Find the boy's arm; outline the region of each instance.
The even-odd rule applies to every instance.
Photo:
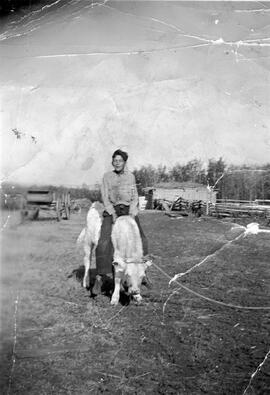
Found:
[[[135,176],[132,173],[131,182],[131,200],[129,214],[134,217],[137,215],[139,210],[138,209],[139,201],[137,189],[136,184]]]
[[[102,199],[106,212],[107,210],[108,214],[115,216],[116,214],[113,205],[110,200],[109,197],[109,183],[108,179],[105,174],[102,181],[101,190]]]

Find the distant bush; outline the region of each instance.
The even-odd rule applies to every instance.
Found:
[[[26,200],[23,195],[18,195],[20,194],[14,195],[5,195],[1,194],[1,209],[12,210],[21,210],[24,206],[26,202]]]
[[[81,198],[83,199],[76,199],[72,205],[72,210],[74,211],[78,211],[76,210],[81,209],[88,210],[89,209],[92,203],[93,202],[86,198]]]
[[[86,188],[71,188],[69,190],[71,198],[72,199],[81,199],[86,198],[90,200],[91,201],[101,201],[101,194],[100,190],[96,189],[97,190],[90,190]]]

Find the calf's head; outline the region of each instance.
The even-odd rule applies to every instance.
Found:
[[[151,261],[143,262],[131,262],[127,260],[126,263],[123,259],[118,259],[117,262],[114,262],[115,274],[121,275],[122,281],[124,281],[128,287],[128,291],[138,303],[141,299],[140,293],[140,289],[143,278],[144,278],[147,267],[151,265]]]

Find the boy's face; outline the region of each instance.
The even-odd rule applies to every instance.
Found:
[[[123,171],[125,167],[125,163],[126,163],[123,159],[121,155],[116,155],[113,160],[112,163],[113,166],[116,172],[121,172]]]

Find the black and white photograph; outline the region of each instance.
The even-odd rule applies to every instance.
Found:
[[[116,0],[0,0],[0,142],[1,146],[0,279],[0,393],[5,395],[270,395],[270,1]]]

